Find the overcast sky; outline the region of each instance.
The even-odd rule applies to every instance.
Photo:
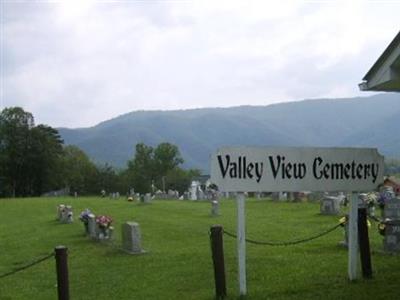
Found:
[[[134,110],[174,109],[247,105],[260,105],[312,98],[365,96],[371,94],[358,92],[359,82],[400,29],[400,1],[233,1],[101,1],[89,0],[35,1],[1,0],[1,107],[20,106],[34,115],[37,124],[42,123],[55,127],[86,127]]]

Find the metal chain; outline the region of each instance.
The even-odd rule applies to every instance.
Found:
[[[14,274],[21,271],[29,268],[35,266],[35,265],[47,260],[48,259],[54,256],[54,253],[52,253],[45,256],[27,264],[21,267],[15,269],[11,271],[0,275],[0,279],[1,279]]]
[[[382,222],[382,220],[375,216],[368,215],[368,218],[374,221],[378,222]]]
[[[326,235],[341,226],[341,224],[338,224],[333,227],[326,230],[318,234],[304,239],[292,241],[280,242],[259,241],[254,240],[250,239],[245,239],[246,242],[253,244],[259,245],[280,246],[286,246],[298,244],[310,241]],[[234,238],[237,238],[237,235],[236,235],[224,230],[223,232],[227,235]]]

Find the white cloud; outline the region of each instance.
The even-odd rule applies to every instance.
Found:
[[[400,9],[400,3],[373,3],[362,1],[316,2],[294,1],[112,1],[76,0],[68,1],[4,3],[3,23],[3,102],[5,106],[20,105],[35,115],[37,121],[56,126],[90,126],[120,114],[139,109],[171,109],[249,104],[257,105],[305,98],[354,96],[359,94],[357,84],[400,28],[400,21],[396,12]]]

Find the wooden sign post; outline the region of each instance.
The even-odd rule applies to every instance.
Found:
[[[237,232],[239,283],[240,295],[246,295],[247,291],[246,284],[246,276],[245,219],[245,199],[244,192],[279,192],[318,191],[327,192],[331,191],[352,192],[350,203],[349,226],[349,251],[348,274],[350,280],[357,279],[358,229],[358,197],[356,192],[375,190],[383,180],[383,156],[379,155],[376,149],[366,148],[289,148],[267,147],[227,147],[219,149],[211,158],[211,181],[216,184],[221,192],[237,192],[238,225]]]

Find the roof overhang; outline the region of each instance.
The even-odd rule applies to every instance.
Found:
[[[368,72],[363,78],[363,82],[359,84],[360,91],[384,91],[391,92],[395,91],[400,92],[400,30],[394,39],[385,50]]]

